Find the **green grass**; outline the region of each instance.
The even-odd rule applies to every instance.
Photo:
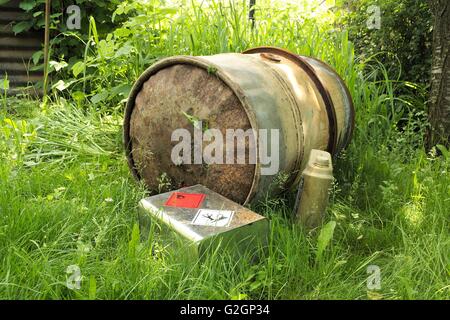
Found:
[[[277,299],[448,299],[450,295],[450,159],[447,153],[439,157],[423,150],[423,138],[426,127],[421,88],[388,79],[386,70],[374,60],[359,61],[345,32],[329,32],[329,27],[307,20],[303,25],[283,18],[287,11],[260,9],[257,18],[273,13],[251,33],[244,12],[217,1],[210,10],[224,14],[209,14],[195,5],[167,26],[156,13],[150,25],[142,27],[157,31],[143,38],[144,30],[137,30],[130,38],[116,40],[115,49],[127,42],[135,49],[127,58],[134,63],[123,64],[122,56],[111,58],[99,57],[94,49],[89,48],[86,61],[97,59],[86,78],[79,78],[74,86],[62,91],[55,89],[49,97],[49,105],[41,107],[32,101],[4,99],[0,129],[0,299],[7,299]],[[336,180],[330,200],[325,230],[335,223],[334,232],[328,232],[330,242],[323,241],[325,232],[309,232],[291,222],[292,194],[266,200],[254,206],[255,210],[270,219],[270,243],[267,257],[252,265],[245,256],[236,261],[226,254],[208,256],[202,263],[195,263],[183,254],[166,248],[162,237],[155,233],[148,241],[138,242],[137,203],[147,192],[133,180],[127,167],[121,144],[122,94],[104,100],[92,99],[96,94],[130,82],[155,58],[175,54],[209,54],[217,52],[238,51],[259,44],[282,46],[302,54],[315,56],[328,62],[344,77],[354,99],[357,115],[355,132],[351,144],[334,165]],[[381,270],[381,289],[369,291],[366,285],[368,265],[378,265]],[[81,289],[68,289],[66,268],[71,265],[79,265],[82,276]],[[410,95],[400,97],[393,95],[399,85],[412,90]]]

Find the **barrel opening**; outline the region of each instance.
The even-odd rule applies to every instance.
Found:
[[[209,186],[215,191],[239,203],[245,203],[252,192],[257,165],[248,163],[247,158],[245,164],[237,164],[237,151],[238,145],[234,145],[234,164],[225,164],[227,147],[226,143],[227,131],[240,129],[245,131],[254,129],[245,108],[233,89],[222,79],[216,67],[196,61],[186,61],[185,56],[178,59],[172,57],[171,62],[153,66],[140,77],[133,89],[128,102],[124,126],[124,133],[127,156],[130,167],[136,178],[143,180],[149,189],[158,192],[175,189],[200,183]],[[215,142],[215,138],[206,136],[212,128],[223,137],[223,149],[217,148],[209,154],[220,157],[216,152],[222,152],[223,164],[217,163],[208,164],[201,158],[201,163],[197,163],[194,154],[198,147],[199,121],[203,135],[200,139],[202,154],[208,146]],[[173,161],[173,150],[181,143],[190,142],[191,163],[185,161],[184,149],[179,153],[181,162]],[[253,151],[247,139],[244,147],[247,156]]]

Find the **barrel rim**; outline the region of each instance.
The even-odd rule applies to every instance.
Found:
[[[132,146],[130,134],[130,125],[131,115],[134,109],[136,97],[141,90],[145,82],[153,75],[165,68],[179,64],[184,64],[193,65],[201,68],[207,70],[212,67],[216,70],[215,75],[227,85],[231,89],[238,99],[242,106],[249,120],[252,130],[258,131],[258,125],[256,120],[256,116],[253,112],[242,90],[238,84],[234,82],[222,71],[220,66],[204,59],[200,56],[192,56],[179,55],[165,58],[148,67],[138,78],[134,84],[131,90],[127,101],[123,123],[123,140],[127,162],[133,176],[138,181],[142,180],[135,165],[132,155]],[[248,204],[255,194],[258,187],[258,183],[260,179],[260,164],[258,160],[254,167],[253,180],[251,186],[243,205]]]
[[[312,59],[322,64],[336,76],[337,80],[341,83],[350,102],[350,129],[342,147],[338,149],[337,130],[337,120],[334,107],[331,96],[314,69],[303,57],[288,50],[273,46],[260,46],[245,50],[241,53],[245,54],[266,53],[271,53],[279,55],[295,63],[306,72],[316,86],[325,104],[326,109],[329,122],[330,132],[329,143],[327,147],[327,151],[334,155],[338,154],[342,149],[346,148],[350,141],[354,130],[355,112],[352,97],[342,77],[330,66],[326,63],[318,59],[307,56],[304,57]]]
[[[343,146],[344,150],[349,144],[351,140],[354,131],[355,123],[355,110],[352,96],[344,80],[329,64],[314,57],[307,57],[309,58],[316,61],[316,62],[320,63],[329,71],[333,73],[341,84],[346,94],[349,99],[350,105],[350,129],[347,136]]]

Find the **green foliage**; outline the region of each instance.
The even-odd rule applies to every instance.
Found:
[[[342,16],[340,22],[343,28],[348,29],[350,40],[354,42],[356,53],[365,57],[376,56],[383,64],[387,70],[391,79],[404,80],[424,85],[428,85],[430,77],[431,61],[432,23],[431,14],[426,1],[406,0],[385,0],[381,1],[365,0],[346,0],[343,8],[347,9],[349,13]],[[369,6],[379,6],[381,12],[380,29],[369,29],[367,23],[372,13],[368,10]]]
[[[62,0],[53,0],[51,3],[51,28],[53,32],[53,36],[65,35],[66,32],[71,32],[79,37],[83,37],[87,34],[88,26],[88,20],[89,16],[95,16],[101,25],[99,32],[104,35],[108,30],[114,26],[110,18],[112,13],[120,2],[117,0],[110,1],[100,0],[75,0],[68,3]],[[31,14],[31,18],[23,22],[16,23],[14,27],[16,33],[28,31],[32,29],[39,30],[43,28],[45,24],[45,0],[21,0],[19,6],[23,10]],[[69,15],[66,10],[69,5],[76,5],[80,7],[81,21],[81,30],[68,30],[66,22]],[[58,49],[60,53],[65,55],[74,54],[71,50],[77,47],[77,43],[72,41],[70,38],[62,41],[58,40],[52,43],[60,45]]]
[[[335,221],[331,221],[322,227],[322,228],[318,237],[318,242],[317,246],[316,259],[317,262],[321,262],[323,253],[325,249],[329,244],[333,237],[334,230],[336,226],[336,222]]]
[[[40,116],[35,120],[37,127],[37,137],[26,156],[28,163],[35,165],[43,162],[50,163],[54,165],[62,165],[77,161],[93,161],[93,159],[118,159],[122,149],[121,135],[120,128],[122,118],[116,114],[101,114],[94,112],[95,109],[83,110],[62,100],[60,105],[54,105],[55,108]],[[87,116],[90,112],[91,116]]]
[[[131,234],[131,238],[128,244],[128,256],[130,259],[134,259],[136,257],[136,253],[138,245],[139,245],[140,239],[139,225],[135,223],[133,226],[132,232]]]
[[[24,120],[14,120],[10,118],[2,118],[0,125],[0,160],[16,165],[23,165],[24,158],[29,146],[36,138],[36,131],[33,125]]]
[[[0,78],[0,94],[2,95],[3,105],[3,106],[6,111],[7,105],[7,92],[9,88],[9,80],[7,74],[5,74],[4,78]]]
[[[75,0],[70,2],[59,0],[53,0],[51,4],[50,27],[50,49],[51,57],[55,60],[50,62],[50,67],[49,72],[58,78],[55,82],[65,76],[64,70],[68,65],[72,65],[84,56],[84,44],[88,39],[88,31],[90,27],[89,16],[95,16],[99,25],[98,34],[103,36],[116,26],[121,21],[111,22],[111,16],[116,7],[121,1],[117,0],[110,1],[100,0]],[[30,13],[30,18],[24,21],[16,22],[13,27],[13,31],[17,34],[23,33],[32,30],[42,30],[45,26],[45,0],[21,0],[20,7],[25,11]],[[77,5],[80,7],[81,21],[81,29],[77,30],[70,30],[67,26],[67,21],[70,15],[65,11],[69,5]],[[43,50],[39,50],[33,55],[32,60],[34,65],[31,69],[32,71],[44,69],[41,58],[43,56]]]

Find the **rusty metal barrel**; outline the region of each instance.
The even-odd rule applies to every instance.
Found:
[[[258,47],[239,53],[227,53],[208,56],[176,56],[163,59],[151,66],[138,78],[129,96],[124,119],[124,139],[126,154],[131,171],[136,179],[143,180],[148,188],[155,192],[197,184],[201,184],[243,205],[265,197],[269,192],[297,185],[308,160],[311,149],[325,150],[334,155],[347,146],[351,138],[354,124],[354,110],[351,97],[345,83],[334,70],[324,63],[313,58],[298,55],[282,49],[273,47]],[[171,152],[177,142],[172,140],[172,134],[176,129],[183,128],[194,134],[194,127],[190,118],[201,119],[207,128],[216,128],[225,135],[227,129],[258,130],[263,129],[279,131],[278,145],[279,163],[277,174],[262,175],[259,160],[255,163],[211,164],[179,164],[172,161]],[[251,147],[246,143],[247,151],[252,152]]]

